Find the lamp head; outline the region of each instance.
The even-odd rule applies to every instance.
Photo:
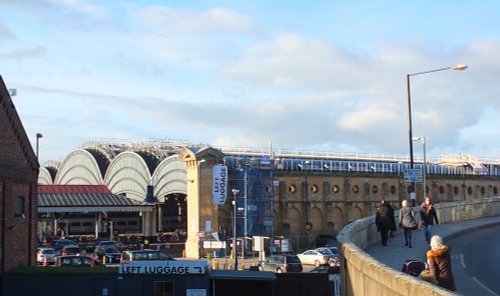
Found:
[[[232,189],[232,193],[235,195],[236,195],[241,191],[237,189],[236,189]]]
[[[43,138],[43,135],[40,133],[36,133],[36,138]]]
[[[455,65],[451,67],[450,68],[450,69],[455,70],[461,71],[467,69],[468,67],[467,65],[463,64],[458,64],[456,65]]]

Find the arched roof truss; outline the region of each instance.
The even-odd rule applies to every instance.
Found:
[[[124,194],[131,199],[142,202],[145,199],[147,187],[150,183],[151,177],[148,166],[142,157],[137,153],[129,151],[125,151],[116,156],[110,164],[104,178],[104,182],[111,191],[116,194]]]
[[[44,167],[40,167],[39,170],[38,180],[38,184],[48,185],[53,184],[52,176],[51,175],[48,169]]]
[[[97,162],[93,155],[87,151],[82,149],[78,149],[69,154],[61,164],[54,181],[55,184],[62,184],[97,185],[103,184],[103,177],[100,172]]]
[[[154,191],[155,197],[160,198],[170,194],[176,193],[187,194],[187,175],[186,166],[184,162],[179,159],[179,155],[174,155],[167,158],[160,163],[156,169],[153,175],[152,179],[152,183],[154,186]]]

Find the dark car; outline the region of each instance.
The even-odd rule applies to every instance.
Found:
[[[104,258],[106,263],[106,264],[119,263],[120,263],[121,257],[121,252],[117,249],[114,247],[96,247],[94,251],[94,259],[98,261],[99,262],[104,263]]]
[[[330,266],[335,267],[339,267],[340,265],[340,253],[337,247],[324,247],[330,250],[333,253],[334,257],[330,258],[329,265]]]
[[[98,265],[95,261],[90,258],[86,256],[68,255],[70,256],[61,256],[57,257],[55,264],[56,267],[93,267]]]
[[[272,255],[267,257],[265,261],[260,261],[258,267],[259,271],[272,271],[277,273],[294,272],[302,272],[303,268],[300,260],[297,256],[293,255]]]
[[[57,252],[61,251],[65,246],[75,246],[79,247],[79,245],[77,242],[70,240],[62,239],[58,239],[60,240],[54,240],[52,243],[52,248]]]
[[[317,248],[322,247],[335,247],[336,245],[336,240],[334,236],[326,235],[318,235],[315,240],[315,245]]]

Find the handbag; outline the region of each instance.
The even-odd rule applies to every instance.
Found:
[[[412,230],[416,230],[418,227],[418,225],[415,220],[416,219],[412,219],[410,226],[411,231]]]

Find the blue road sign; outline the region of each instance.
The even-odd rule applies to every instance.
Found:
[[[405,172],[405,176],[422,176],[423,174],[422,169],[407,169]]]
[[[405,174],[404,179],[404,181],[407,183],[422,183],[423,181],[423,177],[421,176],[406,176]]]

